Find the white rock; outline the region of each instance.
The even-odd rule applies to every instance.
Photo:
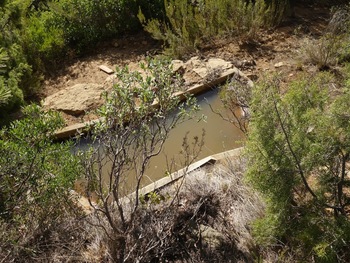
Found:
[[[211,69],[220,69],[225,70],[233,67],[232,63],[229,62],[219,58],[210,58],[207,63],[207,67]]]
[[[284,66],[285,66],[284,62],[280,62],[273,65],[275,66],[273,67],[278,68]]]
[[[183,66],[185,65],[183,61],[179,60],[172,60],[171,63],[172,67],[172,71],[175,72],[183,71],[185,67]]]

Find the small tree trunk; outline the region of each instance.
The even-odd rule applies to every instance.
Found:
[[[115,240],[111,240],[109,241],[113,243],[110,244],[110,250],[112,262],[117,262],[122,263],[124,262],[126,247],[126,238],[123,236],[119,236]]]

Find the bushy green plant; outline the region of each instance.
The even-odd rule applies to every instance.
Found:
[[[0,89],[4,97],[0,106],[0,117],[3,121],[6,117],[6,113],[18,109],[24,102],[24,96],[30,93],[31,89],[29,86],[25,88],[26,80],[31,78],[31,74],[32,72],[31,68],[27,63],[22,50],[20,46],[16,44],[11,44],[6,50],[0,47]]]
[[[39,256],[42,250],[50,249],[50,244],[45,244],[45,240],[51,239],[51,230],[56,229],[72,203],[70,191],[79,173],[79,164],[76,158],[71,152],[71,143],[53,143],[52,139],[55,131],[62,126],[63,122],[57,113],[42,111],[39,106],[32,105],[23,109],[24,118],[14,122],[8,127],[0,130],[0,224],[7,227],[6,232],[0,234],[0,257],[15,260],[27,261]]]
[[[264,0],[251,1],[239,0],[230,1],[226,0],[222,1],[206,0],[191,2],[184,0],[177,1],[173,0],[165,0],[166,20],[161,21],[157,19],[153,19],[149,20],[144,17],[141,10],[138,16],[144,27],[155,39],[162,40],[167,45],[166,53],[177,56],[181,56],[211,44],[220,38],[227,37],[238,36],[243,41],[255,41],[257,37],[257,33],[260,28],[277,23],[276,16],[283,13],[285,9],[274,6],[265,4]]]
[[[254,89],[250,107],[251,113],[248,137],[247,152],[250,159],[247,177],[248,181],[261,192],[267,203],[266,216],[257,222],[255,226],[255,233],[258,241],[264,244],[285,244],[300,255],[309,256],[311,255],[321,261],[332,262],[338,257],[348,260],[350,256],[345,248],[350,245],[349,232],[349,179],[347,172],[350,155],[349,137],[350,133],[349,105],[350,93],[346,86],[346,81],[335,88],[333,75],[324,73],[320,73],[313,77],[305,76],[293,83],[285,91],[279,84],[278,78],[264,81]]]
[[[67,49],[66,44],[64,37],[64,31],[58,23],[54,13],[49,11],[44,11],[40,12],[35,12],[31,14],[24,20],[27,20],[25,24],[26,28],[22,37],[23,44],[26,50],[26,54],[31,64],[35,66],[38,70],[46,68],[41,63],[46,63],[53,64],[57,59],[61,57],[65,50]]]
[[[24,3],[20,1],[12,1],[8,3],[4,2],[0,8],[0,23],[1,27],[0,44],[0,90],[7,94],[7,98],[0,106],[0,120],[3,122],[8,112],[18,109],[20,105],[23,105],[25,96],[32,94],[32,90],[36,88],[33,80],[32,69],[30,65],[28,64],[26,56],[22,46],[21,32],[22,26],[22,19],[24,15]]]
[[[161,17],[164,9],[160,0],[149,2],[134,0],[104,0],[100,1],[86,0],[81,1],[75,0],[63,0],[61,1],[46,1],[44,6],[38,2],[39,6],[43,6],[46,8],[32,8],[28,3],[27,8],[27,30],[25,31],[30,51],[34,52],[33,56],[37,55],[47,61],[49,61],[53,58],[60,58],[61,52],[69,47],[78,53],[83,53],[88,48],[92,47],[101,40],[120,36],[125,33],[132,33],[142,28],[136,16],[139,6],[145,9],[148,17]]]
[[[81,1],[75,0],[66,0],[58,2],[52,9],[56,12],[57,20],[60,24],[64,33],[67,43],[75,48],[80,52],[87,47],[91,47],[99,41],[106,38],[119,36],[126,32],[131,32],[137,29],[139,25],[136,16],[137,10],[136,1],[134,0],[129,1],[119,0],[105,0],[99,1],[85,0]]]
[[[342,44],[340,38],[337,36],[333,36],[329,34],[325,34],[320,40],[314,41],[310,40],[305,43],[303,52],[306,56],[305,58],[307,62],[317,66],[320,69],[325,69],[329,67],[338,63],[339,57],[339,50]]]

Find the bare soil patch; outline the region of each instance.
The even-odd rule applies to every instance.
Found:
[[[45,78],[44,85],[41,95],[42,99],[60,90],[73,85],[81,83],[103,83],[109,75],[99,69],[99,66],[104,65],[114,70],[116,66],[123,67],[131,63],[136,63],[147,56],[155,53],[160,50],[160,44],[154,40],[148,35],[142,32],[138,34],[117,39],[98,44],[93,52],[83,57],[76,58],[66,62],[62,66],[58,71],[48,73]]]

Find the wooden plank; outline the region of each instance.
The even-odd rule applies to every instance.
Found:
[[[212,156],[208,156],[208,157],[202,159],[192,164],[185,168],[179,170],[173,173],[169,176],[164,177],[144,187],[139,190],[139,195],[145,195],[153,191],[157,191],[169,185],[178,180],[187,174],[191,173],[195,170],[200,168],[206,165],[210,165],[214,164],[217,160],[216,158]],[[135,197],[136,193],[135,192],[131,194],[130,193],[129,197]]]
[[[100,65],[99,68],[101,70],[108,74],[112,74],[114,71],[108,67],[104,65]]]

